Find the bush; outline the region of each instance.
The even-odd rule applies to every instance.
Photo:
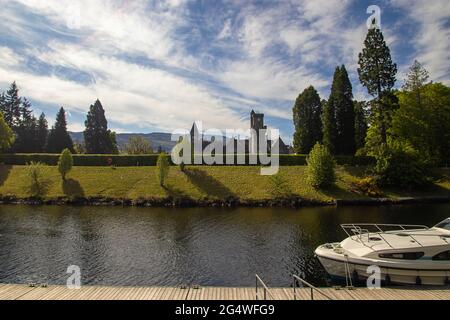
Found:
[[[430,182],[430,173],[425,162],[421,158],[417,151],[406,145],[398,143],[394,143],[389,146],[385,145],[379,148],[376,155],[376,163],[374,171],[377,181],[380,186],[391,186],[412,189],[410,188],[424,186]]]
[[[352,184],[352,192],[353,192],[365,195],[373,198],[377,198],[382,196],[383,195],[377,184],[377,180],[373,177],[365,177],[367,178],[360,179],[353,183]]]
[[[72,169],[73,164],[73,160],[72,155],[69,149],[64,149],[59,158],[58,165],[58,169],[60,173],[63,180],[67,179],[66,178],[66,174]]]
[[[36,197],[42,196],[46,193],[48,185],[47,180],[45,180],[44,171],[44,164],[37,162],[32,162],[27,165],[26,172],[28,179],[29,184],[28,186],[30,195]]]
[[[157,165],[158,171],[158,180],[159,184],[163,187],[165,186],[165,181],[167,178],[169,173],[170,167],[170,165],[167,154],[161,153],[158,157]]]
[[[335,173],[335,168],[336,164],[334,158],[326,147],[318,143],[314,147],[310,153],[307,158],[307,162],[308,166],[306,171],[307,175],[307,180],[309,184],[315,188],[323,188],[328,187],[334,184],[336,178]]]

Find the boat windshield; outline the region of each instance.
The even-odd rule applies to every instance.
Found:
[[[438,228],[449,230],[450,230],[450,218],[448,219],[447,219],[435,226]]]

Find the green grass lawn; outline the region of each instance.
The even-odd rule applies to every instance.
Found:
[[[156,177],[156,167],[121,167],[114,169],[107,167],[74,167],[67,177],[67,181],[63,183],[56,167],[45,167],[45,186],[43,198],[72,197],[87,197],[96,196],[103,197],[135,199],[140,198],[164,198],[171,197],[175,198],[188,197],[194,199],[224,199],[232,196],[245,200],[261,200],[275,198],[273,184],[270,177],[260,175],[260,167],[208,167],[187,167],[185,174],[177,167],[171,167],[166,188],[160,187]],[[282,167],[279,172],[289,193],[305,199],[327,201],[338,199],[362,199],[366,197],[351,192],[351,183],[357,179],[366,175],[367,171],[366,167],[339,167],[336,186],[329,190],[317,191],[307,185],[305,174],[306,167],[298,166],[294,167]],[[22,199],[30,196],[28,179],[25,166],[4,166],[0,167],[0,196],[12,195]],[[391,198],[411,196],[450,196],[450,169],[439,169],[443,178],[432,186],[424,190],[383,190],[386,196]]]

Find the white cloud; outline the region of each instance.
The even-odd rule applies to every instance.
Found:
[[[45,52],[35,52],[35,56],[46,63],[78,69],[91,74],[97,80],[93,83],[85,85],[51,76],[41,76],[6,68],[0,68],[0,78],[12,78],[18,81],[22,89],[22,95],[31,97],[35,100],[64,106],[73,111],[86,112],[89,106],[98,97],[105,106],[109,118],[114,122],[141,127],[154,127],[169,130],[176,128],[186,128],[195,120],[203,120],[207,126],[222,128],[243,124],[239,114],[223,105],[220,100],[209,94],[206,89],[164,71],[141,66],[98,54],[83,47],[58,43],[54,42],[50,45],[53,51]]]
[[[446,0],[423,1],[411,0],[391,0],[392,5],[404,11],[414,21],[418,31],[411,40],[417,52],[415,57],[419,62],[423,63],[430,73],[431,78],[436,81],[441,81],[447,84],[450,84],[450,30],[448,26],[450,14],[450,2]],[[413,60],[407,65],[402,67],[402,81],[405,72]]]

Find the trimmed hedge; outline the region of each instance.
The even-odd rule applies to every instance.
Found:
[[[108,166],[112,165],[117,166],[156,166],[158,155],[73,155],[74,166]],[[0,163],[11,165],[25,165],[33,161],[43,163],[47,165],[56,166],[59,158],[59,154],[0,154]]]
[[[141,166],[156,166],[158,156],[157,154],[151,155],[86,155],[73,155],[74,166],[108,166],[112,165],[120,167]],[[59,154],[0,154],[0,164],[13,165],[25,165],[33,161],[36,162],[40,162],[47,165],[56,166],[59,158]],[[374,159],[369,157],[335,156],[336,162],[340,165],[363,166],[374,164]],[[307,165],[306,160],[307,155],[280,155],[280,166],[303,166]],[[248,154],[246,157],[246,163],[248,163]]]

